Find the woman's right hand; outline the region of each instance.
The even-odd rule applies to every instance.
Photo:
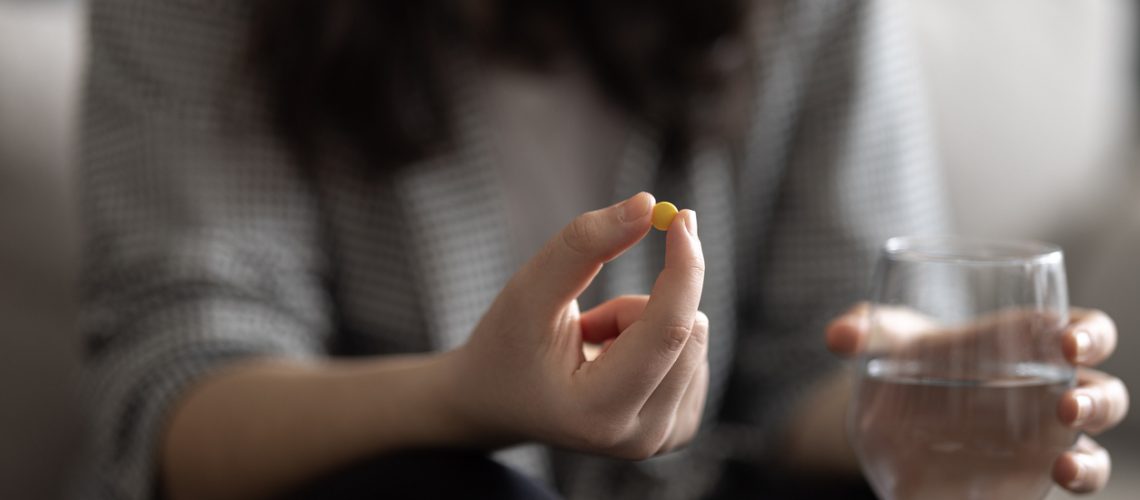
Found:
[[[704,263],[694,211],[684,210],[675,218],[667,234],[666,263],[649,296],[621,296],[580,314],[576,300],[604,265],[643,238],[649,230],[653,196],[641,192],[620,204],[581,215],[568,225],[508,282],[474,331],[468,343],[452,353],[453,410],[482,435],[495,436],[502,442],[534,440],[562,447],[628,459],[644,459],[687,443],[699,427],[707,389],[708,371],[707,358],[708,318],[697,310],[702,291]],[[583,341],[607,344],[597,359],[587,360],[583,352]]]

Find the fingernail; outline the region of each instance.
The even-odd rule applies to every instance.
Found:
[[[1072,425],[1077,426],[1083,425],[1091,417],[1093,402],[1091,397],[1085,394],[1078,394],[1074,397],[1077,407],[1077,412]]]
[[[651,209],[651,204],[647,198],[642,195],[643,191],[622,202],[619,206],[619,217],[622,222],[633,222],[641,219],[648,215]]]
[[[694,237],[698,237],[698,226],[697,219],[695,211],[689,210],[685,222],[685,226],[690,235]]]
[[[1074,462],[1076,465],[1076,472],[1073,479],[1069,481],[1067,487],[1072,490],[1075,490],[1083,486],[1090,467],[1087,463],[1089,459],[1088,457],[1077,453],[1074,457]]]
[[[1074,338],[1076,350],[1074,355],[1075,361],[1079,363],[1087,361],[1087,359],[1091,344],[1091,336],[1087,330],[1077,330],[1074,334]]]

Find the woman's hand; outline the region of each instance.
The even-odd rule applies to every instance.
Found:
[[[619,205],[582,215],[556,237],[507,284],[464,346],[448,353],[305,361],[266,357],[240,361],[197,382],[175,406],[162,442],[162,489],[172,498],[270,498],[296,485],[370,456],[408,449],[499,446],[525,440],[537,440],[564,447],[632,459],[643,459],[687,443],[698,427],[707,387],[707,318],[697,310],[703,279],[703,259],[693,212],[684,210],[675,218],[667,234],[666,264],[650,296],[622,296],[580,315],[575,300],[605,263],[644,237],[649,228],[653,197],[643,192]],[[600,357],[588,362],[583,356],[583,341],[607,344]]]
[[[699,426],[707,388],[707,318],[698,309],[705,267],[694,212],[680,211],[667,233],[666,263],[649,296],[622,296],[580,314],[576,300],[603,266],[647,235],[654,198],[642,192],[620,204],[581,215],[559,233],[509,281],[476,328],[469,342],[454,353],[455,411],[486,434],[500,437],[502,441],[536,440],[573,449],[629,459],[645,459],[689,442]],[[583,353],[583,341],[607,344],[597,359],[587,360]]]
[[[1110,356],[1116,345],[1116,330],[1114,322],[1101,311],[1074,308],[1071,313],[1071,319],[1060,337],[1061,349],[1066,359],[1077,367],[1078,386],[1066,392],[1059,401],[1056,413],[1062,423],[1072,428],[1094,435],[1116,426],[1127,413],[1129,402],[1127,390],[1120,380],[1105,373],[1090,368]],[[1091,492],[1101,489],[1107,482],[1111,467],[1109,454],[1092,439],[1082,435],[1075,446],[1054,461],[1053,478],[1060,486],[1078,493]],[[868,307],[864,303],[852,309],[832,322],[827,329],[827,345],[831,351],[842,356],[850,356],[866,349],[868,341]],[[915,334],[933,331],[928,319],[908,311],[893,311],[891,321],[892,341],[907,343],[938,342],[932,336]],[[995,321],[1007,321],[1011,318],[995,317]]]

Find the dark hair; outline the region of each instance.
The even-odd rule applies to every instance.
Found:
[[[253,48],[255,74],[265,87],[276,128],[302,159],[313,161],[330,140],[345,144],[363,154],[373,166],[386,171],[443,151],[450,146],[453,132],[446,60],[458,50],[468,50],[523,64],[540,72],[569,51],[577,51],[611,100],[631,115],[656,129],[665,142],[667,157],[683,157],[696,138],[726,134],[732,121],[720,98],[730,81],[743,74],[749,48],[745,34],[748,0],[520,0],[454,1],[426,0],[262,0],[255,9]]]

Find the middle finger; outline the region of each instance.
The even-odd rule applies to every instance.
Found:
[[[1074,428],[1079,428],[1091,434],[1097,434],[1117,425],[1127,413],[1129,405],[1129,396],[1123,383],[1115,377],[1094,369],[1080,368],[1077,373],[1078,386],[1066,392],[1058,403],[1057,413],[1062,423]]]
[[[678,409],[675,423],[669,437],[658,453],[663,453],[676,449],[691,440],[698,430],[702,419],[706,400],[709,371],[707,357],[702,362],[686,389]]]
[[[707,359],[707,347],[709,331],[709,324],[707,316],[703,313],[698,311],[694,321],[692,332],[685,346],[682,354],[672,368],[641,409],[638,416],[648,420],[668,420],[675,416],[686,390],[698,369]]]

